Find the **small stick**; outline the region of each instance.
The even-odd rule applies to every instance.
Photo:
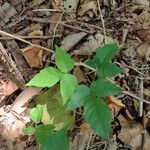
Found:
[[[105,25],[102,13],[100,6],[100,4],[99,0],[97,0],[98,7],[99,13],[101,19],[103,31],[104,37],[104,43],[107,44],[106,38],[106,34]]]
[[[25,39],[46,39],[53,38],[53,36],[20,36],[16,35],[20,38]],[[0,40],[11,40],[15,39],[15,38],[7,36],[3,37],[0,37]],[[54,36],[56,37],[60,37],[63,35],[58,35],[60,34],[56,35]]]
[[[50,49],[44,47],[36,44],[34,44],[19,37],[15,35],[13,35],[4,31],[0,30],[0,34],[3,35],[8,36],[23,42],[32,46],[35,46],[48,51],[52,53],[54,53],[54,51]]]
[[[34,17],[36,18],[26,17],[25,18],[26,20],[30,20],[36,22],[46,23],[50,23],[57,24],[58,22],[57,21],[53,21],[48,19],[38,18]],[[91,33],[91,31],[85,29],[79,28],[81,27],[77,27],[70,25],[66,24],[63,22],[59,22],[59,24],[65,27],[70,28],[81,31],[88,33],[92,34]]]

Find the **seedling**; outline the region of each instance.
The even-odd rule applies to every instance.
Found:
[[[43,150],[49,149],[56,150],[69,150],[69,143],[67,139],[67,131],[73,123],[71,117],[70,112],[76,109],[76,108],[83,107],[84,111],[83,115],[86,121],[97,135],[104,139],[108,138],[111,132],[111,121],[112,123],[111,111],[105,102],[104,99],[105,96],[110,96],[117,95],[123,90],[115,84],[109,81],[108,78],[112,77],[118,74],[123,72],[122,68],[111,62],[114,57],[119,51],[117,44],[107,44],[97,49],[95,58],[84,63],[95,69],[97,76],[97,80],[93,81],[89,87],[86,85],[78,84],[76,76],[69,72],[74,68],[75,64],[74,60],[72,59],[70,55],[60,48],[56,48],[55,57],[55,67],[48,67],[43,69],[37,74],[28,82],[26,86],[45,87],[49,88],[48,91],[38,96],[38,104],[36,108],[31,109],[30,116],[31,120],[36,124],[40,122],[44,123],[35,127],[36,128],[30,127],[24,128],[24,133],[29,135],[35,133],[37,144],[38,142]]]

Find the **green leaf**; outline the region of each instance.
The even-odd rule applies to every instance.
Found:
[[[92,60],[88,60],[84,63],[87,65],[95,69],[98,67],[98,66],[95,59],[90,59]]]
[[[74,62],[72,58],[71,60],[71,56],[62,49],[60,48],[56,48],[55,57],[56,64],[59,70],[63,72],[64,73],[66,73],[72,70],[74,66]]]
[[[95,80],[97,81],[93,81],[90,87],[91,94],[95,95],[96,96],[104,97],[105,96],[109,96],[118,95],[122,90],[121,88],[112,83],[108,81],[102,80]]]
[[[43,105],[37,105],[37,107],[36,108],[32,108],[30,112],[30,118],[33,122],[37,123],[40,122],[41,119],[43,114]]]
[[[99,77],[103,79],[107,77],[112,77],[120,73],[123,73],[123,69],[118,66],[115,64],[110,63],[108,64],[102,64],[100,68],[97,72],[98,76]]]
[[[47,141],[44,142],[41,146],[41,150],[69,150],[69,143],[67,137],[67,129],[66,127],[54,133],[49,136]]]
[[[86,100],[86,97],[90,94],[89,89],[90,88],[84,85],[78,85],[78,88],[77,86],[76,90],[70,98],[70,99],[67,104],[67,109],[69,110],[73,110],[79,107],[83,106]]]
[[[111,116],[111,112],[107,105],[106,104],[103,100],[102,98],[90,97],[89,98],[85,105],[84,110],[84,114],[85,120],[89,123],[91,127],[97,135],[101,136],[104,139],[108,139],[109,136],[111,131],[111,120],[112,122]]]
[[[35,129],[35,134],[37,143],[40,143],[41,144],[45,142],[53,131],[55,127],[54,126],[49,124],[47,125],[46,125],[40,124],[42,125],[38,125]]]
[[[100,64],[105,64],[109,63],[112,58],[119,52],[119,49],[116,43],[111,43],[113,44],[106,44],[102,47],[98,48],[96,51],[96,61],[98,66],[102,65]]]
[[[30,86],[43,87],[50,87],[54,85],[59,81],[61,77],[61,72],[57,69],[52,67],[48,67],[43,69],[39,72],[39,73],[34,76],[26,85],[26,86]]]
[[[42,105],[46,105],[46,109],[45,107],[43,114],[42,121],[44,124],[50,123],[48,124],[53,123],[55,125],[56,129],[59,129],[67,125],[72,126],[73,122],[73,119],[70,112],[66,110],[66,105],[63,105],[63,102],[62,97],[60,93],[60,87],[59,85],[55,85],[55,86],[46,91],[47,92],[42,93],[36,97],[37,101],[37,103]]]
[[[78,84],[77,80],[75,76],[70,74],[64,74],[61,79],[60,84],[60,89],[63,101],[63,104],[67,104],[66,103],[72,95],[76,88]]]
[[[23,130],[22,130],[25,135],[30,135],[34,134],[35,130],[36,129],[30,126],[27,127],[23,128]]]

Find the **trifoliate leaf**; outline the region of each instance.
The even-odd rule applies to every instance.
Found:
[[[63,101],[63,104],[67,104],[66,103],[72,95],[76,88],[78,84],[77,79],[74,75],[68,74],[64,74],[61,79],[60,84],[60,89]]]
[[[59,81],[61,77],[61,72],[57,69],[52,67],[48,67],[43,69],[39,72],[39,73],[34,76],[26,85],[26,86],[30,86],[43,87],[50,87],[54,85]]]
[[[79,107],[83,106],[86,100],[86,97],[90,94],[89,89],[90,88],[84,85],[78,85],[78,88],[77,86],[76,90],[70,98],[67,104],[67,109],[69,110],[73,110]]]
[[[43,105],[37,105],[37,107],[31,109],[30,114],[30,118],[33,122],[37,123],[40,122],[41,119],[43,114]]]
[[[23,128],[23,130],[22,130],[25,135],[30,135],[34,134],[35,130],[36,129],[30,126],[27,127]]]
[[[112,58],[119,52],[119,49],[116,43],[112,43],[114,44],[106,44],[102,47],[98,48],[96,51],[96,61],[98,66],[102,65],[100,64],[105,64],[109,63]]]
[[[69,150],[69,142],[67,138],[67,129],[66,127],[52,134],[47,138],[49,139],[45,141],[41,146],[41,150]]]
[[[74,66],[74,62],[70,55],[60,48],[56,48],[55,57],[56,64],[58,68],[61,72],[66,73],[72,70]]]
[[[54,126],[49,124],[48,125],[44,125],[43,124],[36,126],[35,130],[35,134],[37,143],[41,144],[45,142],[48,138],[50,135],[51,134],[52,134],[55,127]]]
[[[98,71],[97,70],[98,78],[99,76],[102,80],[103,79],[107,77],[112,77],[120,73],[123,73],[123,69],[118,66],[115,64],[110,63],[108,64],[102,64]]]
[[[73,122],[73,119],[70,112],[66,110],[66,105],[63,105],[63,102],[62,97],[60,93],[60,86],[58,85],[56,85],[54,86],[45,92],[40,94],[36,98],[38,104],[44,105],[44,110],[43,115],[41,121],[45,124],[51,124],[55,125],[56,129],[58,129],[62,128],[67,125],[72,126]]]
[[[97,135],[101,136],[103,139],[107,139],[109,137],[111,130],[111,112],[107,105],[106,104],[103,100],[102,98],[90,97],[89,98],[86,103],[84,107],[84,114],[85,120],[89,123],[91,127]]]
[[[105,96],[109,96],[118,95],[122,90],[121,88],[112,83],[108,81],[102,80],[95,80],[97,81],[93,81],[90,87],[91,94],[97,96],[103,97]]]

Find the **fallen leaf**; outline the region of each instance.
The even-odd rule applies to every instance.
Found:
[[[91,131],[90,125],[88,123],[84,122],[83,122],[80,127],[80,132],[84,132]]]
[[[38,68],[42,68],[43,66],[42,59],[43,49],[40,48],[35,46],[31,46],[27,47],[23,49],[20,50],[22,51],[24,56],[28,63],[31,68],[35,68],[33,67]]]
[[[82,16],[89,11],[93,11],[91,12],[94,13],[96,16],[97,14],[97,6],[95,2],[96,1],[92,1],[88,0],[86,1],[79,7],[78,14],[80,16]]]
[[[138,29],[137,31],[136,29],[136,34],[138,37],[139,38],[143,41],[150,41],[150,29]]]
[[[0,102],[6,97],[8,96],[18,89],[18,86],[12,81],[10,79],[7,74],[3,73],[5,72],[0,71]]]
[[[84,37],[88,34],[84,32],[80,32],[78,33],[74,33],[65,37],[61,43],[61,47],[66,51],[68,51],[74,47],[75,45],[79,43],[82,38],[83,40],[83,36]]]
[[[79,0],[66,0],[62,3],[64,3],[64,9],[66,10],[67,16],[68,14],[70,19],[75,19],[76,17],[76,11],[78,7]]]
[[[76,76],[79,83],[86,83],[87,81],[87,80],[84,75],[84,72],[79,68],[81,67],[77,66],[74,68],[73,74]]]
[[[105,97],[105,101],[109,107],[111,109],[115,110],[117,112],[122,108],[126,106],[117,98],[113,96],[109,96],[111,97]]]
[[[148,42],[144,42],[137,47],[137,51],[139,55],[142,59],[146,61],[150,61],[150,43]]]
[[[148,1],[150,0],[134,0],[133,3],[137,5],[141,6],[147,9],[149,9],[150,2]]]
[[[120,133],[118,134],[118,138],[125,144],[130,146],[132,150],[140,150],[142,142],[142,134],[145,132],[142,126],[142,125],[133,121],[134,122],[130,122],[125,119],[120,115],[119,115],[118,119],[119,119],[121,126],[122,127]],[[148,133],[145,133],[144,144],[143,142],[144,146],[144,150],[149,150],[150,145],[149,140],[150,142],[150,135],[149,137]]]
[[[13,103],[11,107],[11,110],[17,112],[15,113],[20,114],[27,108],[22,106],[24,106],[24,105],[28,103],[37,95],[41,92],[42,88],[28,87],[24,89],[18,96]]]
[[[39,30],[35,30],[33,31],[27,35],[31,36],[42,36],[43,35],[43,31]]]
[[[96,49],[104,44],[104,36],[100,33],[96,33],[98,34],[93,35],[95,36],[91,35],[88,37],[86,42],[84,43],[83,44],[80,48],[79,47],[77,51],[76,49],[73,53],[77,55],[92,55],[96,50]],[[110,37],[106,36],[106,40],[108,44],[111,43],[118,43],[117,40],[114,39]]]

